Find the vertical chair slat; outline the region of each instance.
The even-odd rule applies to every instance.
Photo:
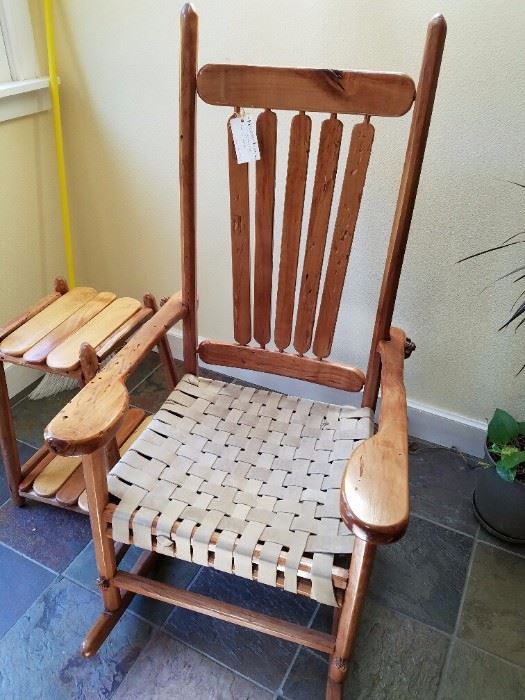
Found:
[[[291,127],[284,209],[278,287],[274,337],[277,348],[282,351],[290,345],[291,337],[298,261],[308,164],[311,128],[311,120],[308,115],[301,113],[293,117]]]
[[[352,244],[374,136],[374,127],[366,120],[353,128],[334,233],[318,317],[313,347],[314,354],[320,358],[327,357],[330,353]]]
[[[309,350],[311,344],[327,235],[341,143],[343,125],[334,113],[330,119],[323,121],[321,129],[308,231],[294,338],[294,346],[298,353],[303,354]]]
[[[251,339],[250,265],[249,193],[248,172],[248,163],[238,164],[230,126],[228,121],[228,148],[231,226],[233,303],[234,323],[234,338],[240,345],[247,345]]]
[[[255,238],[254,309],[253,315],[254,333],[255,340],[264,348],[271,338],[271,306],[272,284],[275,187],[277,120],[276,114],[270,110],[266,110],[259,115],[257,122],[257,134],[261,159],[256,164]]]

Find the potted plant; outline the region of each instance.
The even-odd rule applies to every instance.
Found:
[[[498,245],[469,255],[456,262],[461,263],[489,254],[492,254],[499,251],[516,246],[520,246],[525,244],[525,229],[516,233],[504,240]],[[525,323],[525,289],[522,289],[512,305],[510,315],[499,329],[500,331],[509,327],[516,321],[515,332]],[[502,275],[495,280],[495,283],[505,279],[508,280],[513,277],[512,284],[521,283],[522,288],[525,280],[525,260],[523,260],[518,266]],[[507,181],[511,184],[525,189],[525,184],[512,181]],[[524,363],[517,373],[518,376],[525,368]]]
[[[477,485],[473,497],[474,511],[482,526],[495,536],[503,540],[525,545],[525,422],[518,422],[510,415],[498,408],[489,424],[485,452],[489,468],[480,471]],[[499,330],[507,329],[514,323],[516,331],[525,324],[525,290],[523,286],[525,278],[525,259],[496,280],[511,280],[512,284],[520,284],[521,289],[515,299],[508,317]],[[463,262],[509,248],[516,250],[515,246],[525,245],[525,231],[522,230],[505,239],[498,245],[469,255],[458,262]],[[520,188],[525,188],[525,184],[518,182],[508,182]],[[525,368],[524,363],[517,373],[518,377]]]
[[[480,471],[478,481],[473,497],[474,511],[481,525],[497,538],[518,544],[525,544],[525,422],[518,422],[509,413],[497,408],[488,426],[485,450],[488,467]]]

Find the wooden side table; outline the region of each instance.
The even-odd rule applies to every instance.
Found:
[[[17,505],[21,506],[26,498],[40,501],[79,512],[87,512],[84,481],[80,458],[55,456],[45,444],[24,464],[20,465],[13,418],[9,400],[4,368],[4,363],[11,363],[74,378],[81,387],[94,377],[102,361],[122,346],[133,334],[157,309],[155,298],[150,294],[145,295],[143,303],[128,297],[120,297],[110,292],[99,292],[89,287],[77,287],[71,290],[63,278],[57,278],[52,292],[0,329],[0,446],[12,500]],[[116,448],[126,448],[142,429],[147,420],[142,409],[131,408],[122,422],[116,437]],[[165,334],[157,346],[170,389],[177,384],[176,369]]]

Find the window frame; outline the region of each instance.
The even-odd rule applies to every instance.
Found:
[[[38,60],[28,0],[0,0],[0,76],[8,78],[0,82],[0,122],[50,109],[49,79],[41,75]],[[9,73],[7,75],[6,62]]]

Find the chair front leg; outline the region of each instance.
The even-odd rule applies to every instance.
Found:
[[[104,606],[107,611],[115,611],[120,607],[121,603],[120,591],[112,582],[117,570],[114,542],[108,537],[106,524],[103,515],[109,500],[107,484],[107,473],[108,451],[105,445],[91,454],[83,455],[83,467],[96,560],[99,577],[97,583],[102,595]]]
[[[345,594],[343,605],[339,613],[336,611],[334,615],[334,626],[337,625],[335,650],[330,659],[326,696],[327,700],[338,700],[342,699],[343,686],[348,670],[349,662],[356,640],[359,620],[364,604],[366,592],[374,558],[376,546],[356,536],[350,564],[348,585]]]

